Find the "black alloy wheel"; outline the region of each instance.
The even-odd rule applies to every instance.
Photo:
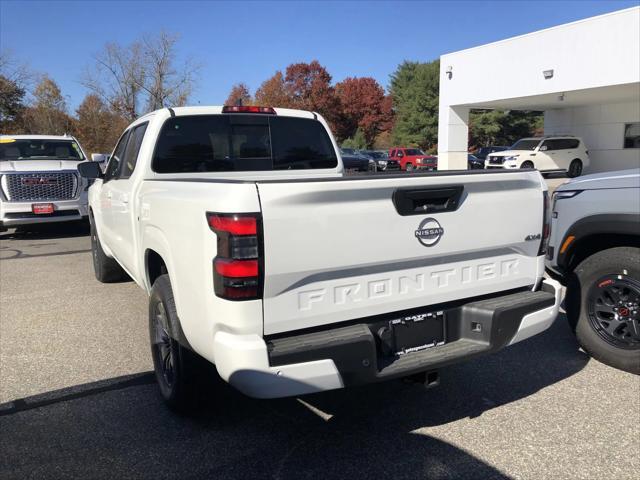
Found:
[[[152,322],[153,327],[152,334],[152,353],[157,370],[157,378],[159,382],[163,382],[165,387],[170,390],[174,386],[177,351],[175,342],[171,337],[169,333],[169,323],[165,306],[162,301],[157,301],[153,307],[154,315]]]
[[[607,275],[600,278],[589,288],[586,299],[590,324],[600,337],[610,344],[619,348],[636,350],[640,348],[640,282],[626,275]]]

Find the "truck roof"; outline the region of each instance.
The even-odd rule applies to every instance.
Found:
[[[223,106],[188,106],[184,107],[165,108],[158,110],[148,115],[156,114],[154,113],[168,110],[177,116],[192,115],[222,114]],[[310,111],[301,110],[276,107],[273,107],[277,115],[304,118],[317,118],[318,114]]]
[[[18,139],[49,140],[75,140],[75,138],[69,135],[48,135],[26,134],[20,135],[0,135],[0,138],[10,138],[18,140]]]

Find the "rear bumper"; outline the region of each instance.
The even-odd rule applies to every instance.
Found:
[[[271,398],[298,395],[391,379],[442,367],[493,352],[542,332],[550,326],[557,316],[561,299],[561,286],[553,280],[545,280],[541,290],[520,292],[467,303],[446,311],[447,343],[399,356],[383,356],[375,332],[381,320],[375,320],[309,333],[298,334],[265,340],[257,335],[236,335],[219,331],[214,338],[214,354],[216,366],[221,377],[247,395],[259,398]]]

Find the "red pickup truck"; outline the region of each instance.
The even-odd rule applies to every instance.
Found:
[[[389,159],[398,161],[402,170],[411,171],[415,169],[436,170],[437,168],[437,157],[432,155],[428,155],[416,148],[412,148],[394,147],[389,150]]]

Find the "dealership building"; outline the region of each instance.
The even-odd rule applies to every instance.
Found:
[[[467,164],[469,111],[474,109],[529,110],[544,112],[544,135],[573,135],[582,137],[589,151],[591,165],[585,173],[640,167],[640,7],[634,7],[441,56],[438,141],[439,169],[465,169]]]

